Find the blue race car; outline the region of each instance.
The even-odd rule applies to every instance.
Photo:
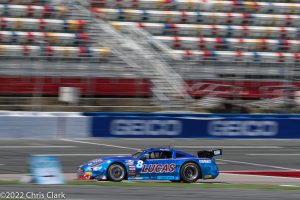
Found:
[[[106,180],[118,182],[124,180],[169,180],[175,182],[182,181],[188,183],[196,182],[199,179],[213,179],[217,177],[219,173],[218,167],[215,162],[214,156],[222,155],[222,150],[218,150],[206,151],[208,150],[198,151],[198,157],[170,148],[151,148],[136,152],[132,156],[126,157],[122,156],[101,158],[92,160],[82,165],[78,168],[77,177],[81,180]]]

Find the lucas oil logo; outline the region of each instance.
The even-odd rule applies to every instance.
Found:
[[[175,171],[175,169],[176,165],[173,163],[171,164],[144,164],[142,168],[141,173],[171,173]]]

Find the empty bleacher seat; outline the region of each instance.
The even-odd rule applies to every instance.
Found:
[[[8,5],[0,4],[0,16],[11,17],[20,17],[39,18],[61,18],[66,16],[68,11],[66,7],[62,6],[45,6],[25,5]]]
[[[232,38],[218,38],[196,37],[183,37],[161,36],[155,36],[154,38],[169,45],[171,47],[175,49],[191,49],[214,50],[228,50],[233,51],[231,50],[252,51],[268,51],[273,52],[271,51],[292,52],[300,52],[300,40],[285,40],[263,39],[254,39]]]
[[[137,26],[142,28],[154,35],[161,35],[184,36],[200,36],[211,37],[212,35],[218,37],[227,37],[250,38],[274,38],[295,39],[299,38],[300,30],[299,28],[291,27],[274,27],[252,26],[240,26],[218,25],[214,25],[192,24],[179,24],[157,23],[150,23],[128,22],[115,22],[111,22],[115,29],[122,31],[124,26]]]
[[[90,34],[86,33],[86,21],[82,20],[78,20],[68,19],[69,14],[69,10],[66,6],[56,5],[56,1],[42,0],[0,0],[0,58],[14,57],[18,57],[18,59],[35,57],[66,58],[70,59],[83,58],[90,58],[101,59],[108,58],[111,52],[109,48],[90,47]]]
[[[140,1],[132,0],[127,1],[111,0],[94,0],[91,5],[94,7],[100,6],[98,7],[123,8],[132,8],[147,9],[170,10],[187,10],[215,12],[242,12],[265,13],[273,13],[292,14],[296,14],[300,13],[300,4],[294,3],[283,3],[263,2],[239,1],[231,0],[233,1],[211,0],[210,1],[204,0],[138,0]]]
[[[85,33],[64,33],[42,32],[31,32],[11,31],[0,31],[0,43],[11,44],[39,44],[64,45],[74,45],[76,46],[81,44],[85,44],[88,42],[89,38],[89,34]]]
[[[108,57],[111,53],[110,49],[106,48],[83,47],[72,47],[50,46],[32,46],[10,45],[0,45],[0,57],[39,57],[39,56],[52,57],[73,58],[84,57],[100,59],[104,59]]]
[[[144,10],[120,9],[94,8],[91,10],[96,13],[102,14],[104,19],[113,21],[117,20],[122,21],[129,21],[152,22],[179,23],[194,23],[217,24],[224,24],[247,25],[270,26],[300,26],[300,15],[284,15],[262,14],[236,13],[227,13],[205,12],[197,12],[175,11]]]
[[[39,5],[43,4],[47,2],[47,0],[0,0],[0,3],[3,4],[13,4],[28,5]]]
[[[252,62],[267,63],[295,63],[295,62],[299,63],[300,59],[300,53],[285,53],[263,52],[256,52],[234,51],[204,51],[182,50],[174,50],[174,53],[180,55],[182,59],[192,61],[210,61],[233,62],[249,62],[254,63]]]
[[[49,19],[44,19],[22,18],[14,18],[0,17],[0,30],[34,30],[45,31],[49,30],[54,31],[83,31],[85,28],[86,22],[82,20],[71,20]]]

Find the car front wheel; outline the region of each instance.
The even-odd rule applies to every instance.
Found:
[[[186,182],[187,183],[191,183],[196,182],[199,178],[201,173],[198,165],[190,162],[183,165],[180,172],[182,181]]]
[[[108,168],[107,177],[108,175],[108,180],[116,182],[120,182],[121,181],[125,178],[126,174],[126,172],[123,166],[119,164],[113,164]]]

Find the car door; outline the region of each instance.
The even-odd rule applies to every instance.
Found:
[[[137,163],[136,167],[140,177],[142,177],[139,179],[158,180],[174,180],[175,178],[175,174],[176,164],[174,161],[173,156],[173,152],[171,151],[170,151],[157,150],[146,153],[144,156],[141,160],[137,161]]]

